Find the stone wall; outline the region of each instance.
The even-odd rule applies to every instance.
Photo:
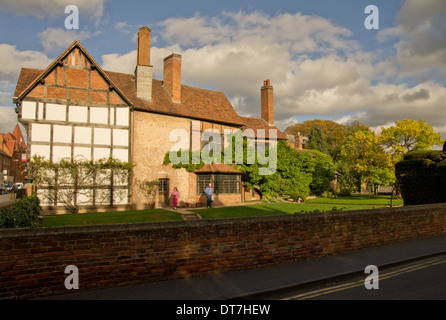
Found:
[[[64,272],[66,265],[76,265],[79,270],[79,290],[90,290],[107,287],[197,276],[207,274],[247,269],[337,254],[351,250],[387,244],[411,239],[438,235],[446,232],[446,204],[340,212],[270,216],[241,218],[118,225],[2,230],[0,234],[0,298],[33,298],[39,296],[68,293],[63,284],[67,276]]]

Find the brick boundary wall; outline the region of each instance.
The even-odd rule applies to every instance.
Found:
[[[154,281],[183,278],[207,274],[240,270],[325,256],[362,248],[387,244],[416,238],[432,236],[446,233],[446,204],[388,208],[342,212],[317,213],[239,218],[111,225],[0,230],[0,299],[26,299],[58,294]],[[68,275],[63,272],[68,265],[76,265],[79,271],[79,290],[65,290],[64,282]]]

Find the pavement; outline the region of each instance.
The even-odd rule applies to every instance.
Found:
[[[222,300],[245,299],[268,299],[270,294],[320,282],[333,280],[337,278],[351,275],[364,274],[366,265],[374,265],[380,268],[391,266],[444,253],[446,252],[446,235],[416,239],[397,243],[352,251],[336,255],[302,261],[259,268],[243,271],[230,272],[183,279],[171,280],[74,293],[43,298],[47,300]]]
[[[15,195],[11,193],[12,194],[8,194],[0,195],[0,209],[6,208],[12,205],[16,202]]]

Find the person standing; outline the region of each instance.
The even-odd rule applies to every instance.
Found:
[[[210,208],[211,208],[213,193],[212,186],[210,182],[207,188],[206,186],[205,193],[207,197],[207,207]]]
[[[174,210],[178,209],[177,208],[178,200],[180,196],[177,187],[174,187],[174,188],[171,194],[172,195]]]

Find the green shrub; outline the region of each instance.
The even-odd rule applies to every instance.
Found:
[[[446,202],[446,189],[444,185],[446,177],[446,153],[441,151],[415,151],[406,154],[403,161],[398,162],[395,166],[395,173],[405,205],[413,205]]]
[[[41,210],[38,197],[34,195],[32,196],[24,197],[18,201],[15,206],[8,208],[0,210],[0,228],[32,228],[37,226],[38,219]]]
[[[351,187],[346,187],[342,189],[337,193],[338,198],[339,197],[347,197],[351,195],[353,190],[352,189]]]

